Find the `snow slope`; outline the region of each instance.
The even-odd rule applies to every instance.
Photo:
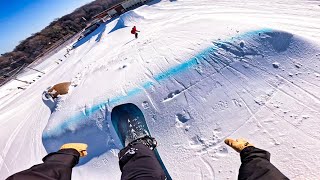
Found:
[[[239,155],[223,143],[224,138],[229,137],[237,138],[242,137],[247,138],[258,147],[266,149],[272,153],[271,161],[286,175],[291,179],[316,179],[320,177],[319,129],[320,109],[320,9],[318,1],[271,1],[267,3],[254,1],[232,1],[222,0],[214,1],[204,0],[195,2],[190,0],[176,1],[171,0],[151,3],[122,15],[100,27],[89,36],[74,44],[75,49],[67,55],[65,48],[35,67],[47,74],[29,71],[23,74],[18,78],[34,83],[26,85],[13,81],[0,88],[0,180],[40,162],[41,158],[49,152],[57,150],[64,142],[83,142],[89,144],[88,154],[73,171],[73,179],[121,179],[117,161],[117,153],[121,147],[110,122],[110,110],[116,105],[128,102],[134,103],[142,109],[146,118],[150,131],[160,144],[158,149],[162,159],[173,179],[236,179],[240,163]],[[42,92],[51,85],[65,81],[72,81],[73,88],[69,94],[59,98],[57,104],[42,97]],[[130,31],[135,24],[141,32],[136,41]],[[16,86],[24,86],[26,90],[17,90]]]

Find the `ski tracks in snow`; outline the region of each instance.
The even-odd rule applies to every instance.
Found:
[[[260,131],[267,134],[274,146],[280,145],[279,136],[278,134],[273,134],[273,130],[266,126],[266,120],[257,118],[257,114],[265,113],[266,108],[270,113],[274,113],[279,120],[287,123],[299,132],[319,142],[317,137],[308,131],[303,130],[297,125],[283,118],[276,110],[285,111],[273,103],[277,102],[274,97],[283,96],[283,95],[293,99],[295,101],[300,105],[314,113],[319,113],[318,107],[319,105],[319,98],[317,95],[296,83],[294,80],[289,80],[283,76],[283,73],[290,74],[287,70],[282,70],[277,73],[272,67],[272,62],[267,62],[263,64],[254,65],[250,60],[256,59],[253,57],[248,59],[250,61],[243,61],[240,56],[240,60],[229,63],[219,62],[224,65],[218,69],[213,66],[212,67],[217,71],[205,76],[199,80],[187,87],[181,82],[174,77],[170,77],[181,88],[177,88],[166,96],[163,99],[162,103],[169,103],[172,101],[179,102],[179,97],[183,93],[189,105],[189,101],[185,94],[188,92],[193,93],[196,97],[192,96],[199,104],[203,103],[196,98],[202,96],[191,89],[200,88],[202,83],[209,79],[214,79],[214,77],[219,75],[223,77],[225,81],[229,83],[230,87],[225,89],[225,94],[235,106],[241,107],[245,107],[250,115],[235,129],[222,137],[215,137],[212,139],[207,139],[198,135],[189,141],[189,147],[181,146],[185,149],[195,151],[203,160],[207,154],[213,153],[211,158],[218,160],[216,158],[219,152],[223,152],[225,147],[219,145],[222,141],[226,137],[241,133],[239,130],[246,126],[250,120],[255,120],[254,121],[259,129],[259,131],[256,130],[250,133],[256,133]],[[183,111],[185,115],[178,113],[176,116],[177,128],[181,128],[187,131],[191,128],[187,123],[190,119],[193,119],[188,111]],[[302,83],[305,82],[307,87],[312,87],[314,91],[320,86],[303,78],[297,77]],[[299,92],[299,96],[292,94],[283,87],[292,87],[294,92]],[[213,168],[208,162],[203,162],[209,171],[212,176]],[[237,94],[237,98],[228,95],[230,90]],[[250,99],[242,97],[243,92],[249,95]],[[309,116],[305,116],[302,118],[307,120]],[[224,82],[222,86],[228,87]],[[309,67],[304,65],[307,69],[311,69]],[[241,94],[236,91],[243,91]],[[266,64],[271,67],[265,67]],[[264,58],[263,54],[260,58]],[[290,59],[288,56],[284,58]],[[227,105],[225,109],[229,109]],[[306,165],[309,170],[311,168]],[[251,83],[248,81],[254,81]]]
[[[307,48],[285,46],[292,51],[302,51],[293,58],[285,55],[294,52],[271,52],[272,47],[279,44],[267,44],[271,34],[260,37],[251,34],[224,42],[219,40],[239,33],[237,24],[232,24],[236,14],[247,20],[268,20],[271,25],[276,21],[283,22],[286,18],[276,18],[268,5],[265,10],[257,11],[257,1],[251,1],[247,3],[233,2],[236,8],[223,12],[221,7],[229,6],[231,2],[219,1],[213,4],[210,0],[199,3],[187,1],[167,2],[149,12],[147,6],[140,12],[152,20],[138,40],[126,41],[131,35],[126,36],[118,30],[103,37],[100,42],[106,42],[102,46],[89,42],[79,47],[78,54],[73,54],[63,67],[52,72],[61,71],[59,78],[51,78],[57,81],[61,79],[63,73],[74,69],[75,74],[67,74],[78,87],[69,97],[77,100],[67,102],[78,104],[70,107],[76,109],[79,104],[85,105],[97,99],[110,98],[117,94],[128,94],[130,88],[138,88],[141,92],[137,99],[130,97],[133,102],[141,105],[146,112],[152,129],[162,142],[161,153],[167,161],[169,171],[174,168],[175,178],[184,177],[198,179],[224,179],[237,176],[230,170],[226,172],[220,170],[229,166],[236,170],[238,159],[226,161],[230,156],[235,156],[223,142],[227,136],[250,136],[253,140],[269,143],[264,145],[274,150],[273,146],[281,146],[283,141],[291,140],[287,132],[281,132],[280,128],[287,127],[290,131],[315,143],[319,142],[316,118],[319,118],[319,76],[318,70],[311,65],[317,61],[303,61],[299,64],[299,59],[311,57],[303,53]],[[40,119],[44,112],[34,113],[29,112],[27,117],[17,123],[7,140],[0,156],[0,169],[9,173],[13,171],[12,162],[22,156],[23,145],[32,146],[32,158],[37,160],[42,152],[41,131],[32,128],[43,129],[41,121],[29,123],[30,119]],[[165,73],[168,67],[184,64],[185,59],[197,55],[198,50],[209,44],[215,46],[216,51],[209,55],[202,54],[198,56],[199,63],[176,74],[165,74],[166,78],[157,81],[155,77],[160,73]],[[309,174],[314,168],[310,164],[315,164],[312,159],[302,163],[301,154],[295,154],[290,150],[289,156],[305,168],[303,174]],[[76,177],[86,178],[105,174],[95,174],[95,170],[85,165],[74,170]],[[285,29],[294,27],[299,32],[309,29],[309,33],[318,30],[319,25],[314,25],[314,29],[310,30],[310,23],[300,29],[292,24],[292,14],[288,16],[289,24],[280,24]],[[303,143],[294,148],[306,153]],[[172,18],[166,19],[168,11],[177,13]],[[316,75],[313,79],[305,73],[305,69]],[[238,28],[243,32],[251,28],[240,27],[245,25],[240,23]],[[250,4],[255,9],[248,12],[246,4]],[[151,87],[145,88],[143,82],[153,83]],[[306,150],[314,150],[316,146],[308,145]],[[275,59],[278,70],[271,66]],[[107,42],[113,40],[119,39],[118,43]],[[29,144],[24,141],[30,136]],[[167,11],[161,15],[161,8]],[[293,136],[294,141],[302,139]],[[109,161],[116,163],[116,157]],[[276,160],[280,164],[286,160]],[[178,9],[175,3],[181,3]],[[157,18],[166,20],[157,22]],[[290,67],[285,61],[291,61]],[[218,40],[211,41],[212,36]],[[25,158],[23,165],[28,164]],[[15,153],[10,151],[16,147]],[[277,128],[277,123],[283,124]],[[285,168],[288,173],[291,168]],[[113,174],[118,176],[120,171]],[[299,23],[303,24],[303,17]],[[268,56],[263,52],[268,51]],[[295,66],[297,71],[292,70]]]

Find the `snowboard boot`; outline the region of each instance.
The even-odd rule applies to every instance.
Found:
[[[152,137],[148,135],[146,135],[144,136],[134,140],[127,145],[126,147],[121,150],[120,149],[119,155],[118,153],[120,167],[124,166],[132,157],[136,155],[138,151],[144,152],[143,148],[141,149],[137,147],[145,146],[151,150],[152,151],[156,148],[157,144],[157,141]]]
[[[120,170],[125,174],[136,174],[132,172],[138,170],[137,174],[141,174],[141,170],[146,170],[148,174],[149,172],[150,174],[150,167],[146,168],[145,166],[150,166],[151,164],[151,169],[155,167],[158,167],[158,169],[162,169],[156,157],[155,156],[154,149],[155,149],[157,145],[157,141],[155,139],[150,136],[147,135],[145,136],[137,139],[131,142],[124,148],[118,153]],[[130,169],[130,173],[128,170],[124,171],[123,172],[123,168]],[[134,157],[135,157],[134,161],[130,161]],[[136,168],[139,167],[138,169]]]
[[[119,159],[119,163],[121,171],[122,171],[122,168],[128,161],[129,163],[130,159],[138,153],[140,152],[140,154],[143,153],[143,154],[148,152],[144,149],[146,149],[145,146],[146,147],[152,151],[156,148],[157,144],[157,141],[152,137],[148,135],[146,135],[146,136],[138,138],[131,142],[124,148],[121,150],[120,151],[118,155]],[[143,148],[144,145],[145,147]]]

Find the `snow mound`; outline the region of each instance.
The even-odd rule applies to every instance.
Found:
[[[120,16],[117,21],[117,22],[113,28],[109,33],[111,33],[119,29],[131,26],[134,26],[141,23],[141,22],[145,20],[144,16],[139,15],[139,14],[132,10],[133,11],[129,11],[121,15]]]
[[[89,144],[88,154],[72,172],[72,179],[120,179],[121,173],[119,169],[117,153],[121,147],[110,121],[110,111],[114,106],[124,103],[135,103],[143,112],[150,131],[159,143],[158,151],[165,165],[173,179],[236,179],[240,164],[239,155],[224,144],[223,140],[227,137],[237,138],[241,137],[249,139],[255,146],[268,150],[272,155],[271,161],[290,179],[319,179],[320,175],[319,153],[320,141],[319,128],[320,110],[320,50],[319,45],[320,29],[318,4],[314,1],[287,1],[271,0],[261,6],[261,1],[234,1],[231,8],[229,1],[202,0],[201,2],[189,0],[178,1],[156,0],[101,25],[97,30],[79,41],[72,50],[64,48],[33,67],[45,74],[30,70],[18,77],[19,80],[33,82],[29,85],[19,81],[13,81],[0,88],[0,145],[1,149],[0,162],[0,179],[4,179],[16,172],[21,171],[41,162],[41,158],[49,152],[57,150],[64,142],[83,142]],[[58,98],[55,102],[41,95],[50,85],[68,81],[75,85],[71,92]],[[141,32],[137,40],[129,31],[134,24]],[[261,29],[267,27],[272,29]]]
[[[133,102],[143,108],[147,121],[150,126],[151,132],[163,138],[179,136],[178,131],[183,131],[189,134],[190,145],[187,149],[201,154],[210,151],[222,151],[218,156],[225,156],[227,149],[222,145],[217,146],[225,136],[232,134],[228,126],[232,126],[234,130],[242,126],[263,106],[287,83],[288,72],[293,72],[297,70],[295,63],[301,59],[309,59],[316,51],[315,45],[310,42],[286,32],[269,29],[252,31],[223,40],[213,41],[211,46],[198,53],[193,57],[179,64],[152,76],[143,82],[132,82],[136,87],[125,89],[123,93],[113,96],[109,95],[107,99],[101,101],[97,103],[92,103],[92,99],[86,103],[80,109],[78,104],[76,108],[67,100],[58,105],[59,109],[52,114],[43,133],[43,143],[48,153],[54,151],[62,144],[69,142],[83,142],[89,145],[88,156],[80,160],[80,165],[86,164],[90,160],[110,151],[121,147],[110,122],[110,110],[115,106],[122,103]],[[241,113],[232,113],[228,107],[232,104],[241,109]],[[310,96],[320,95],[317,91],[309,92],[306,88],[303,92]],[[308,127],[316,130],[320,126],[313,120]],[[281,68],[277,69],[273,68],[274,59],[281,64]],[[216,128],[214,139],[210,139],[207,134]],[[306,132],[311,136],[320,138],[316,131]],[[172,164],[168,161],[163,162],[171,168],[178,165]],[[168,152],[161,152],[167,155],[167,161],[173,155]],[[210,126],[204,119],[211,119],[214,123]],[[180,140],[165,140],[173,144]],[[219,113],[219,117],[211,117],[214,113]],[[228,100],[221,100],[226,99],[220,97],[233,97]],[[314,106],[311,110],[316,110],[318,106]],[[232,125],[227,120],[233,119]],[[311,97],[305,103],[309,100],[317,100]],[[168,117],[173,117],[172,123]],[[305,88],[298,86],[301,91]],[[94,83],[99,83],[95,78]],[[156,109],[162,109],[161,113]],[[165,131],[167,135],[162,135]]]

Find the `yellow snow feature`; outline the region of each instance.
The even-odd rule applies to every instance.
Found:
[[[57,98],[58,95],[61,95],[68,94],[69,88],[71,84],[71,82],[62,82],[64,83],[59,83],[51,87],[48,91],[48,92],[53,98]]]

